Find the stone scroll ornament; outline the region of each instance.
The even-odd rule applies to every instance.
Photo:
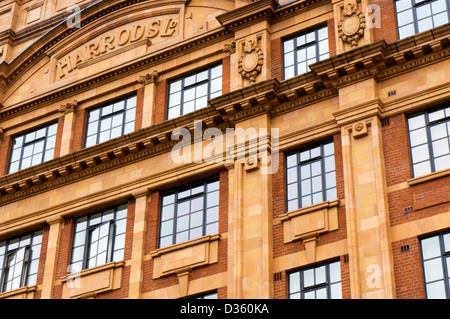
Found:
[[[264,55],[262,49],[258,48],[254,40],[248,40],[245,45],[243,51],[239,60],[238,65],[239,72],[243,78],[248,79],[251,84],[255,83],[257,75],[261,72],[264,59]]]
[[[357,11],[357,5],[356,0],[344,0],[344,8],[342,17],[338,26],[338,33],[343,42],[349,43],[352,47],[357,47],[359,39],[363,36],[365,27],[365,15],[361,12]]]

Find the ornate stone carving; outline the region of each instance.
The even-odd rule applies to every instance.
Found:
[[[251,84],[255,83],[257,75],[261,72],[264,61],[264,56],[263,52],[257,45],[256,40],[250,39],[245,43],[243,51],[239,60],[238,65],[239,72],[243,78],[248,79]]]
[[[155,82],[158,76],[158,72],[155,70],[150,74],[148,74],[141,76],[140,77],[138,80],[139,83],[144,85],[150,84]]]
[[[354,123],[352,127],[352,135],[355,139],[358,138],[365,136],[368,134],[367,124],[365,121],[361,121],[361,122]]]
[[[66,114],[76,111],[75,110],[78,105],[78,103],[75,99],[73,102],[68,103],[64,105],[61,105],[59,109],[59,112]]]
[[[236,52],[236,42],[233,42],[229,44],[225,44],[224,47],[223,51],[229,54],[232,54]]]
[[[349,43],[352,47],[357,47],[359,39],[363,36],[365,27],[365,17],[363,13],[357,10],[357,4],[356,0],[345,0],[343,12],[340,22],[338,26],[338,33],[343,42]]]

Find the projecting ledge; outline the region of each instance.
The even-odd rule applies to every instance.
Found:
[[[422,183],[427,182],[432,180],[437,179],[441,177],[448,176],[450,175],[450,168],[449,168],[447,169],[446,169],[435,172],[421,176],[417,177],[407,180],[407,182],[409,186],[413,186]]]

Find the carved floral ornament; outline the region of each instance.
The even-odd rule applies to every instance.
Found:
[[[261,72],[264,61],[264,56],[263,52],[257,45],[255,40],[251,39],[246,41],[244,45],[243,51],[239,60],[238,65],[238,70],[242,77],[249,80],[251,84],[255,83],[257,75]]]
[[[59,108],[59,112],[66,114],[76,111],[75,110],[78,105],[78,103],[75,99],[74,101],[68,103],[60,106]]]
[[[138,83],[145,85],[150,84],[155,82],[158,76],[158,73],[155,69],[152,73],[144,75],[141,75],[138,80]]]
[[[356,0],[345,0],[344,3],[343,13],[340,22],[338,26],[338,33],[343,42],[349,43],[352,47],[357,47],[359,39],[363,36],[365,27],[365,17],[363,13],[357,10],[357,4]]]

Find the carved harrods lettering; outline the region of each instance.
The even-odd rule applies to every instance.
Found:
[[[243,43],[243,50],[240,58],[238,64],[239,72],[243,78],[245,78],[249,80],[251,84],[255,83],[257,75],[261,72],[264,61],[264,56],[263,51],[259,47],[259,42],[261,38],[257,37],[255,42],[255,39],[250,39]]]
[[[349,43],[352,47],[357,47],[359,39],[363,36],[365,27],[365,17],[363,13],[357,10],[357,4],[356,0],[345,0],[344,5],[342,17],[338,26],[338,33],[343,42]]]
[[[80,47],[58,60],[56,64],[58,78],[62,78],[70,73],[82,63],[123,47],[144,39],[152,39],[158,36],[162,38],[172,37],[177,30],[178,22],[171,18],[153,20],[148,23],[138,23],[130,26],[126,26],[110,32],[98,38],[92,40],[85,45]]]

